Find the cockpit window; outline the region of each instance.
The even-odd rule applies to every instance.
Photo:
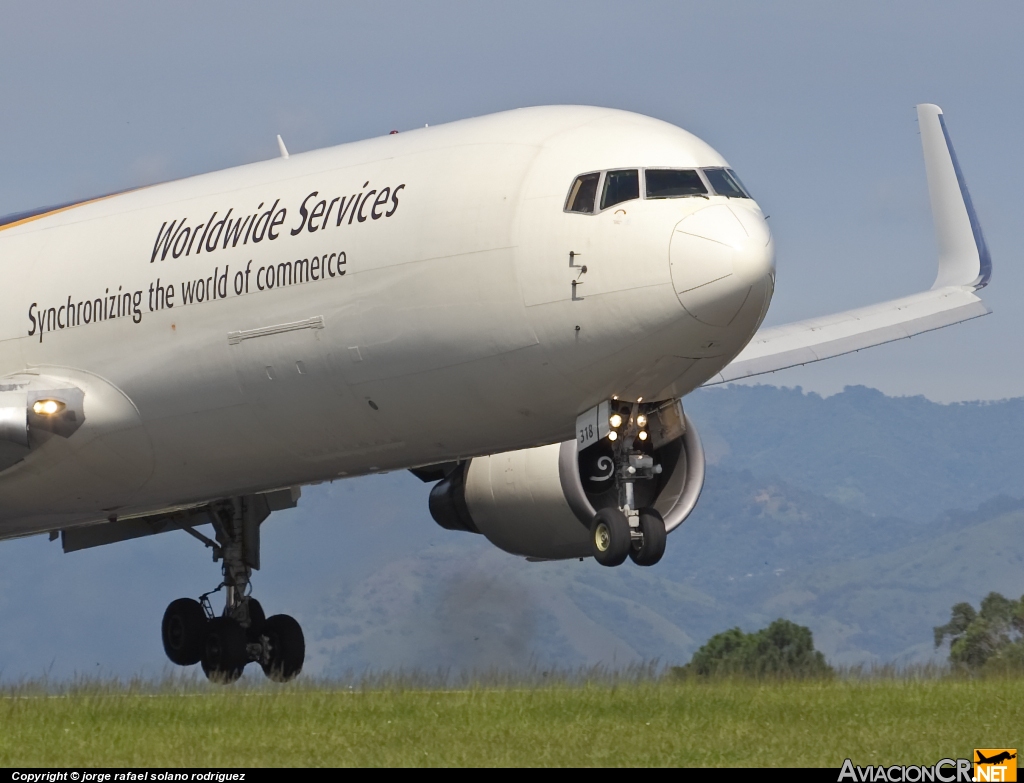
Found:
[[[593,173],[577,177],[570,191],[566,209],[571,212],[592,214],[594,211],[598,185],[601,173]]]
[[[722,167],[699,169],[650,168],[644,170],[645,192],[646,199],[661,199],[714,194],[731,198],[751,198],[733,170]],[[623,202],[640,198],[640,169],[623,169],[579,175],[574,181],[566,201],[565,211],[590,215]],[[601,192],[599,206],[596,202],[599,188]]]
[[[645,173],[646,187],[646,197],[650,199],[683,197],[708,194],[707,189],[696,170],[660,169],[646,169]]]
[[[628,170],[610,171],[606,173],[601,202],[601,210],[619,203],[639,198],[639,172],[635,169]]]
[[[719,195],[734,198],[751,198],[735,174],[731,169],[719,168],[705,168],[704,173],[715,192]]]

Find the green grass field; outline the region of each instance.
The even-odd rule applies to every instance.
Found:
[[[1024,679],[871,678],[808,682],[682,682],[669,679],[597,684],[437,689],[389,686],[317,686],[208,688],[195,685],[134,686],[86,684],[48,695],[30,687],[10,688],[0,700],[0,766],[259,766],[292,765],[333,766],[533,765],[839,766],[847,755],[857,764],[931,764],[943,757],[968,757],[974,747],[1024,747]]]

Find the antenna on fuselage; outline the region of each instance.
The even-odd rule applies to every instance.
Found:
[[[284,142],[280,134],[277,134],[277,141],[279,148],[281,158],[287,159],[289,158],[289,154]]]

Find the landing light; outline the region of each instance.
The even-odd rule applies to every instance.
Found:
[[[643,414],[639,414],[637,417],[637,424],[641,427],[645,427],[647,422],[647,417]]]
[[[609,419],[609,423],[611,427],[616,428],[620,427],[623,421],[622,415],[615,413]]]
[[[638,435],[639,439],[642,441],[646,441],[649,434],[645,431],[640,431]]]
[[[65,403],[56,400],[48,399],[46,400],[39,400],[34,403],[32,409],[36,415],[47,416],[51,416],[59,412],[65,408]]]
[[[618,437],[618,433],[614,432],[616,431],[610,431],[607,436],[610,441],[615,441]]]

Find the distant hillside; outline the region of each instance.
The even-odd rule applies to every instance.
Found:
[[[708,637],[735,624],[750,632],[781,616],[812,628],[818,646],[834,664],[933,659],[931,627],[946,621],[953,602],[978,600],[992,589],[1012,597],[1024,593],[1024,462],[1023,401],[942,406],[920,398],[894,399],[861,387],[827,398],[769,387],[731,387],[698,392],[685,401],[712,457],[704,493],[692,517],[670,538],[666,559],[655,568],[602,568],[593,562],[529,563],[495,549],[479,536],[442,530],[429,518],[426,485],[404,472],[305,488],[299,508],[275,514],[264,526],[263,570],[254,576],[255,593],[269,613],[292,612],[306,627],[310,674],[386,668],[468,669],[623,663],[657,658],[666,663],[684,662]],[[207,550],[184,534],[172,533],[68,555],[42,537],[0,544],[0,679],[43,674],[161,672],[166,666],[159,640],[159,618],[170,599],[211,590],[220,578]]]
[[[973,512],[938,519],[930,529],[898,519],[870,517],[782,483],[712,467],[700,509],[671,539],[668,556],[656,569],[604,569],[591,561],[532,564],[501,554],[473,535],[450,539],[391,562],[369,577],[320,600],[306,622],[322,631],[310,646],[329,673],[370,667],[475,668],[625,663],[657,657],[664,662],[684,661],[711,635],[735,624],[752,631],[781,616],[812,627],[817,645],[834,664],[934,660],[930,628],[945,621],[952,603],[978,599],[992,588],[1013,596],[1024,591],[1024,500],[998,499]]]
[[[893,398],[863,386],[847,387],[842,393],[826,398],[792,388],[732,386],[699,390],[683,401],[703,438],[712,462],[738,471],[748,470],[756,476],[781,478],[792,484],[871,514],[928,520],[952,508],[971,508],[996,495],[1024,496],[1024,398],[987,403],[936,404],[923,397]]]

